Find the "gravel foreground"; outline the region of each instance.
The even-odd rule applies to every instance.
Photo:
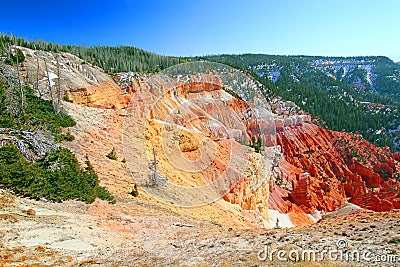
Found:
[[[302,227],[279,229],[257,229],[239,230],[223,227],[217,223],[196,220],[170,211],[164,208],[142,200],[120,200],[115,206],[99,200],[90,205],[74,201],[69,201],[62,203],[51,203],[16,197],[6,191],[0,191],[0,266],[400,266],[400,230],[399,223],[400,211],[377,213],[361,210],[352,210],[330,216],[316,224]]]

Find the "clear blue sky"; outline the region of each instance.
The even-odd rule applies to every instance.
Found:
[[[400,0],[266,0],[181,0],[150,1],[142,0],[88,1],[82,0],[56,1],[20,1],[1,1],[0,31],[31,39],[41,39],[57,43],[87,45],[130,45],[161,54],[183,56],[226,53],[258,53],[292,55],[325,55],[336,56],[381,55],[387,56],[396,61],[400,61]]]

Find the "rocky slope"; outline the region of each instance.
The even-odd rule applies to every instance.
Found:
[[[382,94],[388,94],[398,98],[399,79],[398,81],[400,71],[394,62],[385,57],[355,57],[343,58],[315,57],[310,59],[314,67],[337,80],[343,81],[356,87],[363,90],[373,91]]]
[[[316,211],[333,211],[342,206],[347,200],[364,208],[379,211],[386,211],[398,208],[399,190],[398,174],[396,171],[400,166],[396,156],[383,148],[378,148],[365,141],[361,136],[326,130],[310,123],[306,123],[302,125],[293,125],[278,131],[277,138],[285,156],[285,160],[280,167],[271,192],[270,205],[283,211],[288,210],[294,202],[310,214]],[[275,194],[282,196],[288,196],[289,200],[283,201],[286,205],[281,203],[284,198],[274,197]]]
[[[206,73],[169,78],[135,74],[120,74],[112,77],[68,54],[61,54],[57,63],[53,54],[45,55],[48,71],[41,65],[39,90],[46,95],[45,79],[53,73],[60,77],[63,91],[72,103],[62,101],[62,106],[78,123],[70,131],[75,137],[74,141],[60,144],[70,148],[82,162],[87,154],[98,173],[101,184],[116,196],[117,205],[97,201],[92,206],[72,201],[60,204],[16,198],[7,192],[1,191],[2,206],[0,215],[1,257],[0,262],[14,266],[21,264],[58,265],[70,266],[95,264],[106,265],[140,264],[187,265],[206,265],[211,261],[220,266],[243,266],[262,264],[256,255],[264,246],[279,243],[278,247],[286,248],[294,243],[296,249],[312,247],[316,244],[331,245],[344,235],[352,246],[360,249],[366,238],[372,238],[368,248],[385,254],[390,246],[391,253],[398,253],[397,221],[399,204],[399,154],[392,154],[388,149],[375,147],[358,135],[326,130],[314,124],[309,116],[292,103],[275,98],[270,101],[272,113],[259,108],[254,104],[260,97],[259,88],[250,82],[247,93],[225,85],[224,75]],[[35,52],[23,49],[27,56],[24,72],[26,77],[34,77],[37,58]],[[261,137],[265,147],[259,154],[249,145],[253,137]],[[264,230],[254,230],[258,228],[288,227],[312,224],[303,228]],[[105,157],[114,148],[117,155],[117,161]],[[385,233],[381,237],[373,233],[378,226]],[[157,161],[157,175],[148,165]],[[165,186],[160,189],[151,186],[152,181]],[[366,210],[391,212],[378,215]],[[140,194],[136,198],[131,195],[137,188]],[[358,205],[349,209],[348,201]],[[216,187],[203,187],[216,182]],[[288,266],[279,262],[273,261],[278,266]],[[169,184],[180,186],[180,191]],[[41,58],[38,64],[46,64]]]
[[[158,162],[158,173],[162,178],[180,185],[197,187],[213,181],[227,170],[232,171],[235,187],[227,186],[216,194],[214,200],[220,197],[232,205],[222,205],[228,207],[228,213],[242,211],[239,220],[249,220],[244,225],[272,226],[278,217],[294,225],[313,223],[319,217],[317,213],[336,210],[348,201],[372,210],[391,210],[398,207],[398,156],[370,144],[359,136],[326,130],[314,125],[309,116],[292,103],[276,98],[269,103],[273,112],[269,115],[274,125],[274,132],[268,137],[263,136],[263,143],[282,151],[274,155],[275,161],[271,174],[260,163],[267,159],[241,142],[249,143],[256,133],[269,131],[266,122],[258,116],[257,120],[254,112],[259,112],[251,102],[244,101],[243,97],[254,102],[260,99],[259,86],[250,83],[246,85],[247,91],[243,91],[243,86],[227,88],[225,75],[208,74],[185,76],[178,76],[173,79],[158,78],[132,73],[117,74],[112,78],[101,71],[66,53],[56,56],[50,53],[35,52],[25,48],[21,48],[27,56],[25,67],[26,77],[33,77],[39,61],[39,80],[43,83],[48,75],[56,73],[61,77],[61,85],[67,97],[72,103],[64,102],[64,107],[79,123],[72,132],[76,137],[75,141],[65,144],[83,158],[87,153],[99,172],[101,181],[119,197],[127,197],[136,184],[130,175],[132,162],[139,163],[134,168],[143,170],[143,178],[150,174],[148,163],[156,152]],[[164,132],[181,132],[178,142],[179,150],[166,151]],[[193,173],[189,168],[202,168],[202,156],[217,147],[216,157],[204,172]],[[99,155],[106,155],[112,148],[116,149],[119,160],[113,161]],[[122,130],[129,129],[132,133],[129,142],[121,143],[123,136]],[[229,166],[232,153],[247,164],[241,167],[239,161]],[[205,119],[204,113],[215,120]],[[45,85],[39,84],[40,91]],[[190,196],[180,196],[181,200]],[[120,161],[125,158],[127,163]]]
[[[284,214],[288,214],[291,222],[296,225],[311,223],[316,219],[307,215],[336,210],[340,208],[345,202],[349,201],[368,209],[379,211],[398,208],[397,200],[399,196],[398,191],[398,175],[395,170],[399,168],[399,163],[396,159],[396,155],[392,154],[386,149],[380,149],[363,140],[361,136],[326,130],[313,124],[309,115],[288,115],[289,112],[282,112],[282,106],[292,106],[283,101],[273,106],[274,110],[281,115],[274,118],[277,131],[277,144],[281,147],[284,158],[279,165],[274,168],[273,176],[270,184],[269,209],[276,210]],[[243,207],[249,207],[253,210],[256,205],[248,202],[248,187],[249,179],[239,179],[237,186],[224,196],[225,200]],[[240,101],[236,99],[227,105],[237,113],[244,113]],[[235,124],[226,113],[232,112],[228,109],[223,117],[225,126],[231,129]],[[361,153],[362,162],[358,162],[356,158],[357,153]],[[161,113],[168,109],[159,107],[157,110]],[[203,106],[208,112],[212,112],[212,108]],[[264,203],[254,198],[255,203]],[[213,109],[220,110],[216,104]],[[268,195],[264,194],[263,199]],[[204,92],[201,97],[205,97]],[[217,96],[222,99],[221,95]]]

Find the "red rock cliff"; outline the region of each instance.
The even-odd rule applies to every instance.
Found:
[[[395,155],[391,154],[388,149],[376,147],[357,135],[326,130],[311,123],[303,123],[303,125],[292,124],[282,127],[278,127],[277,140],[282,150],[285,159],[277,169],[270,196],[270,207],[275,208],[283,212],[290,210],[293,203],[299,206],[307,213],[312,213],[316,210],[332,211],[337,209],[347,200],[362,207],[376,211],[387,211],[399,207],[399,192],[400,184],[396,179],[398,175],[395,170],[399,168],[399,162]]]

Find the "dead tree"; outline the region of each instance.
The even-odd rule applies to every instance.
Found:
[[[150,186],[157,186],[157,157],[156,152],[153,146],[153,161],[149,162],[149,167],[151,171],[150,178]]]
[[[57,113],[58,111],[56,107],[56,105],[54,97],[53,90],[51,84],[50,74],[47,66],[47,62],[45,58],[44,60],[45,64],[45,68],[47,76],[47,78],[49,89],[51,99],[53,106],[53,111]]]
[[[16,57],[16,64],[18,80],[18,85],[20,93],[20,100],[21,104],[20,113],[23,114],[24,114],[24,92],[22,84],[20,74],[19,63],[18,54]]]
[[[11,45],[8,45],[8,59],[10,63],[12,60],[11,54],[12,56],[11,49]]]
[[[8,143],[11,143],[17,146],[26,159],[35,161],[41,158],[49,151],[58,148],[58,145],[55,143],[54,138],[51,134],[45,133],[41,131],[32,131],[14,130],[10,129],[0,128],[0,147]]]
[[[57,109],[57,113],[60,112],[61,98],[61,78],[60,67],[59,60],[58,56],[56,57],[57,67],[58,82],[57,87]]]
[[[35,88],[37,92],[38,93],[40,98],[44,97],[43,96],[43,92],[40,90],[39,85],[39,74],[40,70],[39,57],[39,52],[36,48],[36,44],[35,46],[36,56],[36,63],[37,67],[36,76],[36,88]]]

